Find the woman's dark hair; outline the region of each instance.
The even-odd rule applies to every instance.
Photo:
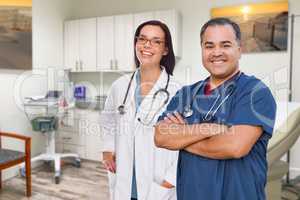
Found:
[[[136,30],[134,40],[134,49],[137,42],[137,38],[140,34],[140,32],[144,26],[149,25],[156,26],[160,27],[163,31],[165,35],[165,46],[166,46],[168,50],[168,54],[163,56],[160,62],[160,65],[164,66],[168,74],[172,75],[175,65],[175,58],[173,48],[171,35],[169,29],[165,24],[160,21],[156,20],[152,20],[150,21],[145,22],[141,24],[140,24]],[[140,63],[136,55],[136,51],[134,51],[135,63],[137,68],[139,67]]]

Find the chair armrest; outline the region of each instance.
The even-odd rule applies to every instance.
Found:
[[[31,140],[31,137],[26,136],[14,133],[0,132],[0,137],[2,136],[14,138],[26,141]]]
[[[14,133],[2,132],[0,132],[0,149],[1,147],[1,136],[13,138],[23,140],[25,143],[25,155],[30,157],[31,153],[31,137],[26,136]]]

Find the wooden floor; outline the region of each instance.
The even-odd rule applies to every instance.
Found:
[[[32,173],[32,198],[25,198],[25,179],[20,177],[13,178],[3,183],[3,187],[0,191],[0,200],[109,200],[107,178],[106,173],[102,165],[98,162],[93,162],[83,160],[80,168],[77,168],[70,164],[63,164],[63,173],[61,177],[61,181],[58,185],[54,183],[54,178],[53,167],[46,165],[33,170]],[[297,186],[298,187],[284,187],[283,192],[283,200],[300,200],[300,177]]]
[[[13,178],[3,183],[2,189],[0,192],[0,200],[78,200],[108,200],[109,198],[106,172],[100,163],[88,161],[82,161],[81,168],[77,168],[70,164],[63,164],[63,173],[59,184],[55,184],[53,170],[51,166],[45,165],[32,171],[32,198],[25,198],[25,179],[20,177]]]

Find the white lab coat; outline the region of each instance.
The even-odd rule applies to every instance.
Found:
[[[112,200],[129,200],[131,197],[131,191],[133,168],[133,153],[135,153],[135,164],[138,200],[176,200],[176,188],[169,189],[165,188],[160,185],[164,179],[173,185],[176,185],[176,178],[178,151],[172,151],[156,147],[154,143],[154,125],[157,119],[166,108],[166,104],[162,109],[157,112],[158,108],[163,104],[164,95],[158,95],[158,100],[153,103],[152,110],[150,107],[153,95],[159,88],[165,88],[167,80],[167,74],[163,68],[162,73],[152,89],[149,93],[143,100],[136,113],[136,110],[134,94],[136,86],[136,72],[132,82],[125,105],[126,112],[123,116],[118,113],[117,109],[122,103],[127,89],[131,74],[123,76],[114,82],[111,88],[103,111],[101,115],[101,124],[103,132],[103,146],[102,151],[116,152],[116,174],[109,173],[109,181]],[[170,75],[170,80],[168,88],[170,95],[169,102],[180,86]],[[152,117],[156,113],[154,120],[150,126],[146,126],[140,123],[137,119],[147,116],[148,111]]]

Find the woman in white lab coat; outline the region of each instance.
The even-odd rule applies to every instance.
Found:
[[[173,50],[171,36],[168,27],[163,23],[159,21],[149,21],[142,24],[137,28],[134,39],[136,71],[132,74],[123,76],[114,82],[111,87],[104,109],[101,114],[101,124],[103,132],[103,162],[109,174],[109,183],[112,200],[128,200],[132,199],[145,200],[172,200],[176,199],[176,191],[175,187],[176,181],[177,162],[178,152],[157,148],[154,143],[154,126],[157,119],[161,113],[165,110],[166,106],[179,88],[179,84],[174,81],[172,75],[175,64],[175,58]]]

